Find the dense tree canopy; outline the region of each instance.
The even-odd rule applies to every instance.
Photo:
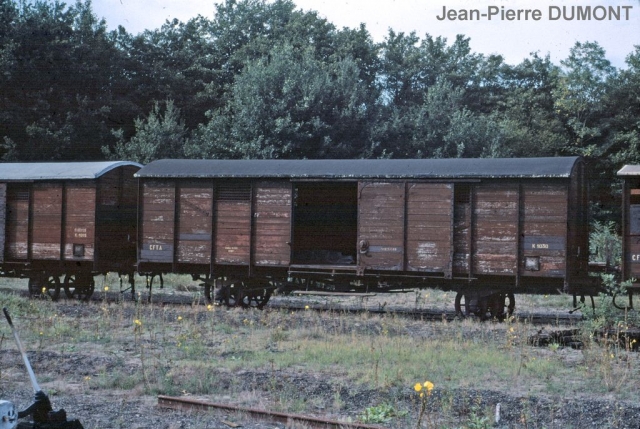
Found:
[[[466,157],[584,155],[592,164],[596,186],[608,186],[616,169],[626,162],[640,163],[640,46],[628,55],[626,67],[618,70],[610,64],[602,47],[591,41],[576,43],[567,58],[556,64],[535,52],[517,65],[506,64],[501,56],[473,53],[470,39],[460,35],[454,39],[389,31],[382,43],[374,43],[364,25],[356,29],[339,29],[313,11],[301,11],[292,0],[227,0],[217,5],[213,18],[195,17],[187,22],[167,21],[162,27],[134,35],[121,28],[107,32],[106,23],[94,14],[89,0],[75,2],[0,0],[0,157],[4,160],[69,160],[123,158],[145,162],[162,157],[257,158]]]

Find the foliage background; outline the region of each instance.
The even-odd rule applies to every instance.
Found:
[[[568,57],[557,64],[535,52],[519,64],[507,64],[500,55],[487,56],[470,51],[470,39],[461,34],[453,40],[426,34],[388,32],[382,43],[374,43],[366,27],[339,29],[313,11],[301,11],[292,0],[227,0],[217,6],[213,20],[200,16],[186,22],[168,21],[161,27],[133,35],[121,27],[112,32],[93,12],[90,0],[69,5],[56,1],[0,0],[0,159],[7,161],[127,159],[145,163],[160,158],[363,158],[514,157],[582,155],[590,162],[595,219],[606,221],[616,218],[618,187],[614,173],[625,163],[640,163],[640,45],[627,56],[625,68],[614,68],[597,42],[576,42]]]

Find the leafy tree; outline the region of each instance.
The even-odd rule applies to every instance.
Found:
[[[118,141],[113,152],[106,145],[102,148],[104,155],[111,159],[125,159],[145,164],[157,159],[166,158],[183,158],[183,147],[185,143],[186,130],[184,123],[180,118],[180,110],[175,107],[172,100],[166,100],[164,114],[160,105],[157,101],[146,119],[135,119],[136,135],[127,142],[123,136],[122,130],[114,131]]]
[[[233,96],[226,108],[211,113],[210,122],[200,129],[186,150],[187,156],[208,157],[225,156],[233,158],[357,158],[365,149],[370,100],[366,85],[359,79],[360,71],[353,60],[347,59],[329,63],[322,62],[315,57],[315,52],[310,48],[300,51],[289,45],[274,47],[269,55],[246,66],[233,85]]]
[[[619,167],[625,164],[640,164],[640,46],[636,46],[635,51],[627,56],[626,61],[628,68],[620,71],[612,83],[612,88],[609,95],[605,101],[605,110],[611,112],[611,126],[614,130],[606,153],[613,163],[612,167]]]
[[[598,155],[603,137],[607,133],[606,124],[600,120],[604,114],[602,107],[604,98],[608,90],[609,81],[615,76],[615,69],[606,58],[604,49],[596,42],[576,42],[570,53],[569,57],[561,62],[565,69],[564,75],[556,92],[556,108],[563,115],[569,130],[573,136],[574,153],[590,156]]]
[[[3,159],[83,159],[100,158],[100,144],[110,138],[107,122],[111,101],[109,88],[118,54],[107,37],[105,21],[99,21],[92,12],[90,2],[78,2],[67,8],[64,3],[39,1],[15,3],[3,0],[0,8],[4,12],[1,21],[3,42],[0,54],[0,134],[5,142]]]

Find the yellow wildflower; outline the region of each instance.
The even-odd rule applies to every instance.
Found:
[[[433,383],[429,381],[425,381],[424,384],[424,386],[429,393],[433,390],[434,386],[434,384]]]
[[[422,389],[422,385],[421,383],[417,383],[414,385],[414,389],[416,392],[420,392]]]

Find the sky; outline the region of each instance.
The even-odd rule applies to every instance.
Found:
[[[640,43],[640,0],[383,0],[293,0],[299,9],[315,11],[339,28],[357,28],[363,22],[375,42],[382,42],[389,31],[409,33],[413,31],[422,39],[427,33],[435,37],[442,36],[453,42],[458,33],[469,37],[472,51],[486,55],[501,54],[509,64],[517,64],[537,51],[543,56],[549,54],[553,62],[557,64],[568,56],[570,48],[577,42],[596,41],[605,49],[607,58],[618,68],[626,67],[624,60]],[[147,29],[158,29],[167,20],[178,19],[185,22],[198,14],[213,20],[216,0],[93,0],[92,5],[97,16],[105,19],[109,28],[114,29],[121,25],[130,33],[136,34]]]

